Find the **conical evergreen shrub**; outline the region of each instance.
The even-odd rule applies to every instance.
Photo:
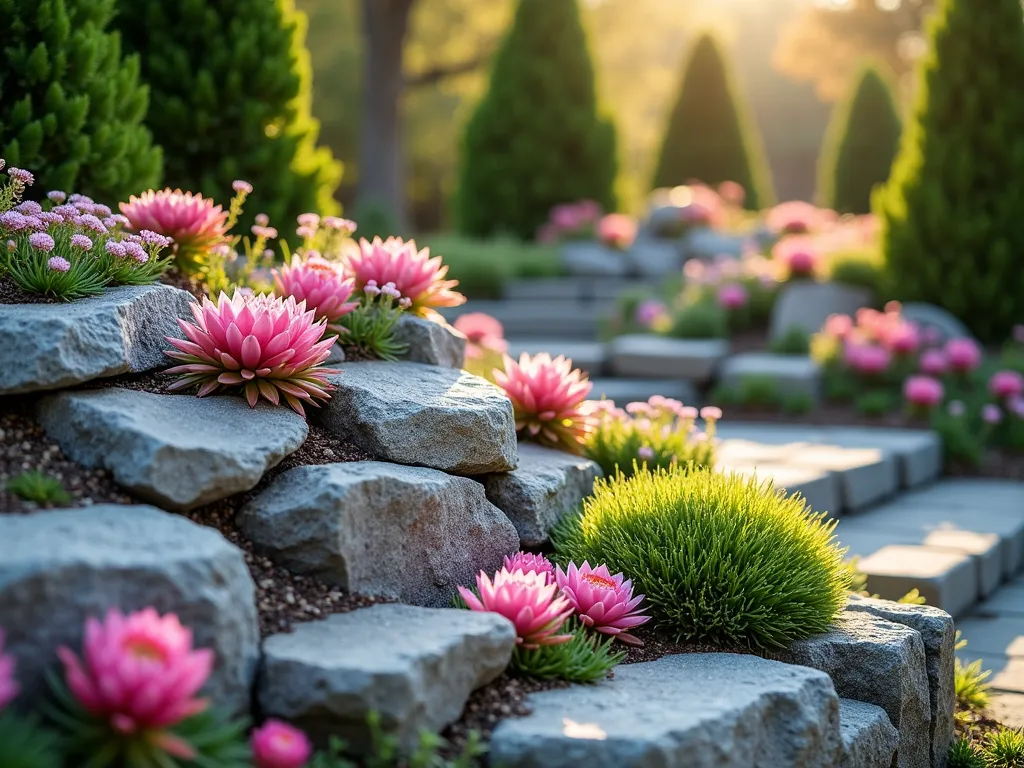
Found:
[[[200,193],[226,202],[234,179],[248,180],[255,188],[246,205],[247,215],[265,212],[284,235],[291,233],[296,216],[306,211],[337,212],[333,194],[341,178],[341,169],[328,150],[316,146],[319,125],[311,115],[312,78],[309,54],[305,46],[306,16],[296,10],[292,0],[120,0],[118,23],[126,43],[141,55],[143,78],[151,87],[152,102],[147,121],[165,153],[165,184]]]
[[[114,14],[114,0],[0,0],[0,159],[34,173],[37,182],[28,192],[37,196],[49,190],[75,191],[111,205],[132,193],[159,182],[162,157],[143,121],[150,95],[139,80],[139,63],[136,57],[122,58],[120,37],[108,28]]]
[[[875,194],[875,207],[881,219],[883,247],[896,298],[939,304],[960,318],[983,341],[1002,341],[1024,316],[1024,129],[1024,89],[1020,89],[1019,74],[1024,71],[1024,21],[1020,0],[988,0],[982,13],[974,0],[942,0],[929,28],[930,52],[922,64],[923,79],[912,123],[908,125],[887,186]]]
[[[678,98],[670,116],[653,180],[654,188],[678,186],[696,180],[712,186],[730,180],[742,184],[747,194],[745,206],[752,210],[772,205],[774,194],[761,140],[755,125],[748,115],[720,44],[713,36],[706,34],[699,39],[686,65]]]
[[[861,71],[846,99],[835,108],[826,136],[819,162],[819,203],[840,213],[865,214],[870,212],[872,190],[878,185],[887,182],[893,161],[898,150],[902,126],[890,82],[876,65],[868,65]]]
[[[534,236],[554,205],[586,199],[596,200],[607,210],[615,210],[614,184],[617,171],[615,126],[599,114],[595,91],[594,72],[576,0],[520,0],[513,24],[495,59],[488,92],[467,125],[463,145],[457,208],[460,229],[473,236],[509,234],[526,239]]]

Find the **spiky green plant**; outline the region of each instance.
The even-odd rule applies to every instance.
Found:
[[[62,768],[64,762],[59,745],[59,739],[56,733],[40,727],[38,720],[32,716],[19,716],[8,708],[0,716],[0,764],[6,768]]]
[[[365,296],[358,307],[338,320],[338,326],[346,331],[339,337],[339,343],[349,348],[354,348],[360,356],[376,359],[392,361],[407,351],[409,345],[395,341],[395,328],[402,316],[402,309],[396,306],[391,298],[383,295],[377,298]]]
[[[947,768],[986,768],[986,763],[981,753],[973,743],[966,737],[960,736],[950,747],[948,758]]]
[[[987,735],[983,748],[983,752],[986,768],[1024,768],[1024,731],[1004,728]]]
[[[582,514],[554,532],[558,559],[606,563],[611,570],[630,574],[638,592],[645,593],[654,622],[680,641],[700,641],[741,648],[781,648],[796,640],[827,631],[846,602],[851,578],[833,534],[835,522],[811,511],[800,497],[789,497],[769,484],[699,468],[691,472],[661,471],[596,482],[594,495],[584,501]]]
[[[29,470],[22,473],[10,479],[7,484],[7,490],[22,499],[43,505],[57,505],[70,503],[71,498],[64,488],[62,482],[58,479],[38,470]]]
[[[534,650],[525,650],[518,646],[513,653],[511,668],[516,674],[543,680],[563,680],[576,683],[588,683],[604,679],[613,668],[626,657],[625,651],[612,651],[614,638],[602,638],[588,632],[577,622],[565,626],[565,631],[572,631],[573,639],[566,643],[554,645],[543,645]]]
[[[991,674],[991,670],[982,670],[982,663],[980,659],[965,665],[960,659],[956,658],[954,664],[954,686],[957,705],[964,710],[976,712],[984,710],[988,706],[990,698],[990,685],[987,681]]]
[[[770,346],[770,351],[776,354],[787,355],[808,355],[810,351],[810,335],[800,327],[792,326],[786,330],[782,336],[771,341]]]

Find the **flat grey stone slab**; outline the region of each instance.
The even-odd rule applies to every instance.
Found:
[[[439,606],[449,605],[458,585],[471,584],[480,569],[491,573],[502,565],[503,557],[519,550],[519,536],[508,517],[486,500],[483,485],[469,478],[454,477],[435,470],[377,462],[349,462],[318,466],[295,467],[279,475],[271,485],[243,508],[237,522],[258,549],[295,572],[312,574],[356,592],[392,597],[408,603]]]
[[[322,745],[331,736],[340,736],[356,750],[365,751],[372,743],[366,719],[372,710],[380,714],[382,730],[398,737],[404,749],[415,749],[421,728],[436,732],[458,719],[471,692],[498,677],[509,663],[516,638],[513,624],[498,614],[451,609],[432,609],[390,604],[334,615],[320,621],[299,624],[291,634],[279,634],[266,638],[258,691],[259,704],[264,714],[293,722]]]
[[[583,242],[565,243],[560,250],[561,262],[565,271],[574,276],[597,276],[618,277],[627,275],[630,269],[630,262],[626,254],[604,246],[597,242]]]
[[[645,290],[652,291],[660,286],[660,280],[607,278],[597,277],[565,277],[561,278],[512,280],[505,284],[502,297],[507,301],[529,301],[548,300],[563,303],[589,303],[597,301],[613,301],[626,292]],[[474,307],[478,302],[470,302]]]
[[[650,239],[638,238],[628,250],[626,254],[633,273],[646,277],[663,278],[669,275],[678,275],[683,265],[683,258],[679,248],[673,244]]]
[[[164,336],[182,337],[176,318],[192,317],[188,307],[194,300],[187,292],[164,285],[126,286],[108,289],[102,295],[67,303],[45,304],[0,304],[0,387],[0,395],[64,388],[94,379],[132,372],[142,372],[172,362],[163,353],[169,346]]]
[[[543,300],[518,300],[513,302],[495,301],[477,301],[455,308],[442,309],[440,313],[451,323],[459,316],[471,312],[483,312],[492,316],[503,324],[506,338],[542,338],[556,331],[559,338],[569,338],[591,341],[596,338],[601,319],[610,306],[599,302],[587,303],[554,302]]]
[[[798,395],[810,397],[815,401],[819,400],[821,375],[820,366],[809,357],[805,356],[753,352],[734,355],[724,360],[719,367],[718,376],[720,385],[738,392],[747,378],[774,382],[778,388],[778,393],[784,397]]]
[[[64,453],[82,465],[107,468],[120,485],[171,511],[184,511],[254,488],[265,472],[300,447],[309,432],[305,420],[290,409],[262,403],[252,410],[242,398],[220,396],[201,398],[111,388],[98,390],[65,392],[44,398],[38,406],[38,417],[47,434],[59,444]]]
[[[840,724],[843,747],[843,752],[838,768],[890,768],[899,742],[899,733],[891,723],[885,711],[877,706],[849,699],[840,698]]]
[[[606,345],[602,342],[583,341],[553,338],[555,339],[509,339],[508,355],[516,360],[524,352],[532,356],[543,352],[555,357],[561,355],[572,360],[573,366],[593,376],[601,374],[605,367],[606,359]]]
[[[517,464],[515,423],[512,404],[501,390],[487,381],[461,370],[408,362],[362,362],[346,364],[339,375],[329,378],[335,389],[329,402],[308,415],[337,437],[353,442],[374,457],[391,462],[429,467],[448,472],[471,475],[513,470]]]
[[[818,283],[811,281],[791,281],[784,285],[774,303],[769,328],[769,337],[774,340],[784,337],[789,330],[795,328],[812,335],[820,330],[829,316],[833,314],[854,315],[857,309],[871,304],[872,298],[867,290],[832,282]]]
[[[533,712],[526,717],[503,720],[493,734],[490,757],[493,768],[696,768],[775,768],[786,766],[832,768],[838,763],[841,747],[838,699],[827,676],[815,670],[740,654],[689,654],[670,656],[651,662],[619,666],[611,680],[531,695],[527,700]]]
[[[1024,616],[1024,579],[1018,578],[1016,581],[1002,585],[995,593],[987,598],[982,608],[987,614],[1010,615],[1019,615]]]
[[[488,500],[504,512],[516,527],[522,547],[538,547],[548,542],[550,532],[563,516],[578,506],[584,498],[592,493],[595,479],[602,475],[600,467],[592,461],[578,456],[528,443],[519,445],[519,467],[512,472],[487,475],[483,479]]]
[[[968,643],[964,651],[971,654],[994,655],[1002,655],[1010,657],[1024,658],[1024,618],[1016,616],[995,616],[983,615],[979,613],[958,621],[957,626]]]
[[[953,618],[946,612],[932,606],[905,604],[851,595],[847,607],[847,612],[865,612],[885,620],[911,628],[920,634],[925,649],[926,667],[929,688],[931,751],[933,765],[943,765],[954,733],[955,690],[954,679],[955,628]]]
[[[897,600],[916,587],[926,599],[928,604],[940,608],[954,616],[959,616],[976,602],[979,593],[977,569],[971,556],[957,551],[909,545],[889,545],[860,560],[857,568],[867,575],[867,590],[886,599]]]
[[[677,339],[652,335],[635,334],[617,337],[608,344],[608,353],[611,370],[615,375],[630,378],[661,378],[686,380],[701,384],[712,378],[719,364],[729,354],[729,342],[724,340],[697,340]]]
[[[658,395],[679,400],[688,405],[698,406],[698,396],[695,388],[690,382],[653,379],[635,379],[591,378],[592,388],[590,399],[598,400],[606,398],[623,407],[630,402],[647,401],[651,396]]]
[[[825,445],[812,445],[793,450],[786,461],[789,465],[830,471],[840,479],[842,511],[857,512],[895,494],[899,486],[899,467],[895,457],[880,450],[836,447]]]
[[[917,631],[866,613],[843,612],[831,632],[792,644],[789,650],[792,662],[829,673],[838,695],[882,707],[899,733],[897,768],[930,768],[930,697],[923,640]]]
[[[401,356],[404,360],[452,368],[463,368],[467,341],[464,335],[445,322],[441,316],[437,315],[435,320],[423,318],[404,312],[395,327],[394,338],[396,342],[408,345],[408,350]]]
[[[61,644],[80,651],[86,617],[102,618],[112,606],[128,613],[152,606],[161,614],[174,613],[194,634],[194,646],[214,649],[217,663],[204,691],[220,706],[234,712],[248,711],[259,651],[259,641],[255,589],[242,552],[215,530],[148,506],[97,505],[79,509],[42,511],[26,515],[0,515],[0,620],[7,634],[6,648],[17,660],[17,678],[30,700],[48,694],[42,674],[54,661],[56,650]]]

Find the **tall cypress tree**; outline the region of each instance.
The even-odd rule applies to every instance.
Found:
[[[1024,22],[1020,0],[988,0],[982,13],[973,0],[941,0],[929,30],[930,52],[922,64],[923,81],[912,122],[907,128],[888,185],[876,195],[875,204],[881,220],[884,251],[897,298],[935,303],[954,313],[983,341],[1001,341],[1024,316],[1024,226],[1020,223],[1024,204],[1024,95],[1018,79],[1024,68]]]
[[[305,45],[306,17],[295,9],[293,0],[120,0],[119,26],[125,39],[141,56],[143,77],[153,91],[148,123],[165,152],[165,183],[221,199],[231,196],[231,181],[244,178],[256,188],[247,206],[249,217],[262,210],[283,230],[290,230],[296,216],[307,211],[335,212],[332,196],[340,180],[341,168],[326,149],[316,147],[319,124],[311,117],[311,64]]]
[[[522,238],[532,238],[555,204],[593,198],[610,211],[615,207],[614,185],[617,169],[615,128],[611,122],[599,115],[591,60],[576,0],[520,0],[512,27],[495,59],[489,90],[466,127],[463,149],[457,213],[462,230],[477,237],[506,232]]]
[[[876,65],[867,65],[860,73],[846,99],[835,108],[819,160],[819,195],[820,203],[841,213],[864,214],[870,212],[872,189],[887,180],[898,149],[902,126],[889,80]]]
[[[29,193],[38,195],[50,190],[72,191],[92,196],[110,205],[159,181],[162,157],[143,121],[148,105],[148,90],[140,84],[138,57],[122,58],[120,38],[108,29],[114,12],[114,0],[0,0],[0,143],[0,159],[35,173],[36,183]]]
[[[669,119],[653,181],[653,187],[672,187],[695,180],[711,185],[730,180],[741,184],[747,192],[746,206],[753,210],[773,204],[774,194],[760,136],[739,95],[739,91],[719,43],[712,35],[706,34],[699,39],[686,66],[677,101]]]

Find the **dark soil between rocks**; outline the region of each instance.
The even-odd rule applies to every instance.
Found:
[[[0,277],[0,305],[29,304],[60,304],[65,302],[60,299],[24,291],[9,277]]]
[[[186,291],[199,300],[209,295],[205,286],[198,280],[193,277],[183,274],[179,270],[172,268],[162,275],[160,279],[161,283]]]

